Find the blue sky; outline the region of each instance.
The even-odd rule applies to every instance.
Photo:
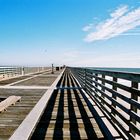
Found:
[[[0,65],[25,65],[40,66],[51,65],[52,62],[56,65],[84,66],[116,67],[140,67],[140,0],[0,0]]]

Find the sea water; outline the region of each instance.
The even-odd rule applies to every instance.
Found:
[[[140,73],[140,68],[117,68],[103,67],[91,67],[93,68],[89,67],[91,69],[100,70],[113,71],[125,72],[136,73]]]

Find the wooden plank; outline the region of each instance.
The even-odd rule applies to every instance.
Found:
[[[43,74],[44,73],[41,73],[37,75],[34,75],[31,77],[17,81],[6,85],[6,86],[10,86],[23,82],[34,78],[39,76]],[[50,72],[50,69],[49,69],[45,71],[45,73],[48,72]],[[30,74],[25,74],[27,75],[31,75],[33,73],[28,73]],[[38,73],[38,72],[37,71],[37,73]]]
[[[54,82],[51,87],[51,89],[48,89],[46,92],[39,101],[28,115],[21,124],[18,128],[10,138],[9,140],[25,140],[29,139],[30,136],[39,119],[40,119],[40,117],[44,110],[55,88],[63,73],[65,69],[64,69]]]
[[[138,102],[138,98],[140,95],[140,90],[138,89],[138,85],[140,82],[140,74],[136,73],[118,72],[112,71],[100,70],[86,69],[87,75],[86,81],[87,91],[90,94],[92,94],[98,103],[98,104],[105,112],[107,118],[108,115],[110,119],[111,116],[112,121],[114,118],[114,120],[118,126],[119,129],[122,129],[130,139],[134,139],[135,134],[139,135],[140,133],[139,128],[137,128],[137,122],[139,122],[140,124],[140,118],[137,112],[137,109],[140,109],[140,103]],[[126,80],[128,80],[132,83],[131,87],[127,86],[117,82],[118,77],[119,78]],[[128,133],[126,128],[122,127],[123,125],[117,120],[116,116],[118,116],[130,127],[130,131]],[[129,104],[131,108],[130,109],[125,107],[122,103],[122,106],[116,99],[116,97],[118,97]],[[117,88],[123,89],[123,90],[128,92],[131,93],[131,98],[128,97],[124,94],[117,92]],[[118,107],[130,116],[130,120],[126,119],[120,112],[119,114],[119,110],[117,110],[116,106]],[[79,80],[82,80],[82,69],[80,68],[76,68],[80,74],[81,75],[81,79]],[[109,104],[105,101],[103,96],[104,96],[111,101],[111,105]],[[111,76],[113,79],[113,81],[107,79],[106,80],[104,76]],[[107,94],[106,94],[104,90],[105,90],[111,93],[112,95],[112,97],[111,97]],[[109,109],[105,107],[104,104],[105,104],[111,109],[111,113],[107,110]],[[112,85],[112,89],[105,85],[105,83]],[[102,75],[102,77],[97,76],[99,75]],[[92,81],[95,84],[91,84]],[[90,74],[90,72],[92,73],[94,74]],[[82,83],[82,81],[79,82]],[[100,92],[100,94],[97,93]],[[100,96],[101,93],[101,98]],[[94,95],[95,93],[95,97]]]
[[[95,81],[92,81],[97,84],[101,87],[103,87],[108,91],[113,94],[117,97],[121,98],[123,100],[128,103],[130,103],[130,98],[127,97],[123,95],[118,93],[118,92],[107,87],[102,85],[102,84],[99,83]],[[96,88],[96,87],[95,86],[95,88]],[[97,90],[98,90],[98,89],[97,88]]]
[[[0,89],[50,89],[52,87],[48,86],[0,86]]]
[[[0,112],[1,112],[5,111],[8,107],[15,104],[16,102],[21,100],[21,97],[19,96],[10,96],[1,102],[0,103]]]
[[[105,79],[104,79],[105,83],[107,83],[111,85],[116,85],[116,87],[117,87],[131,93],[132,92],[138,95],[139,97],[140,95],[140,91],[138,89],[131,87],[126,86],[121,84],[122,83],[119,83]],[[97,77],[98,79],[102,81],[103,79],[103,78]],[[94,75],[93,77],[95,77]]]

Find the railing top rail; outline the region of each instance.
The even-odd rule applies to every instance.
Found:
[[[88,68],[80,68],[79,66],[79,69],[83,69],[84,71],[84,69],[88,72],[94,73],[97,74],[102,74],[113,77],[120,78],[127,80],[128,80],[140,83],[140,73],[130,72],[124,72],[118,71],[104,70],[100,70]]]

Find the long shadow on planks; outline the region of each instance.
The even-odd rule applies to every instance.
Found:
[[[81,94],[78,89],[62,89],[64,88],[59,89],[60,85],[62,86],[60,87],[68,87],[72,86],[73,87],[77,87],[76,83],[72,81],[74,80],[67,70],[63,75],[57,86],[58,89],[54,91],[41,118],[31,138],[31,140],[40,140],[49,139],[58,140],[69,139],[73,140],[88,139],[98,139],[96,134],[93,128],[92,122],[91,121],[84,104],[86,103],[83,97],[81,102]],[[77,108],[78,109],[80,114],[76,112],[75,108]],[[68,112],[68,116],[65,115],[64,112]],[[78,124],[80,119],[81,123],[82,121],[82,124]],[[86,107],[88,107],[87,104]]]
[[[57,93],[57,90],[55,90],[52,95],[44,112],[35,130],[31,138],[31,140],[44,140],[46,135],[46,132],[48,128],[50,122],[53,109],[57,95],[58,91]]]

